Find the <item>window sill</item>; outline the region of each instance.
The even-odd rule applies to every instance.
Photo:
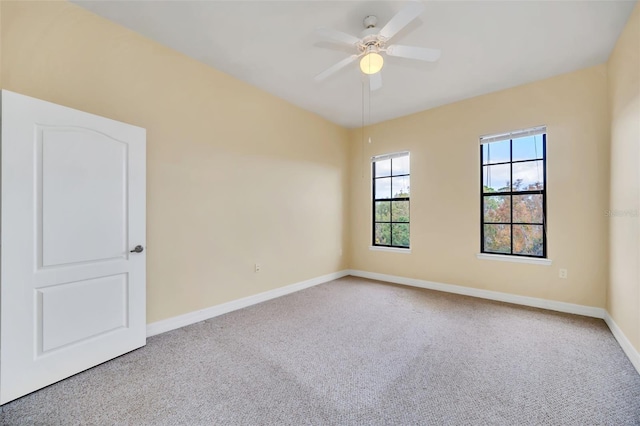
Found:
[[[552,264],[552,260],[548,259],[515,256],[503,255],[499,255],[483,253],[477,253],[477,258],[481,260],[485,260],[500,261],[518,263],[533,264],[549,266]]]
[[[369,246],[369,250],[376,251],[390,252],[406,254],[411,254],[411,249],[396,248],[390,247],[373,246]]]

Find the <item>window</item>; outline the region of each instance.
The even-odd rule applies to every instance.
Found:
[[[391,247],[408,249],[410,245],[410,160],[408,152],[372,157],[373,195],[373,246]]]
[[[501,135],[490,136],[481,138],[481,253],[547,258],[546,229],[546,126]]]

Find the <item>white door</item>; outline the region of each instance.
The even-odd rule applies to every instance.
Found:
[[[145,269],[146,252],[131,252],[137,246],[145,247],[145,167],[146,133],[144,129],[3,90],[2,99],[0,241],[0,405],[144,345],[146,341]]]

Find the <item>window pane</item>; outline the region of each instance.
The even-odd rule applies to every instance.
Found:
[[[409,201],[392,201],[392,217],[391,221],[396,222],[409,222]]]
[[[509,191],[510,177],[510,164],[503,164],[505,165],[483,166],[483,188],[484,193],[501,192]]]
[[[410,187],[409,189],[410,181],[410,176],[405,176],[403,177],[395,177],[391,178],[392,180],[392,190],[393,198],[409,197]]]
[[[543,195],[532,195],[528,194],[526,195],[513,195],[513,222],[520,223],[543,223]]]
[[[387,159],[389,160],[376,161],[375,164],[375,177],[379,177],[390,176],[391,172],[391,159]]]
[[[513,163],[513,191],[538,190],[543,189],[544,182],[543,175],[543,160],[535,161],[520,163]]]
[[[484,144],[482,146],[483,165],[489,164],[493,164],[498,163],[507,162],[511,161],[510,156],[510,143],[509,139],[504,141],[496,142]]]
[[[400,247],[409,247],[409,224],[392,224],[392,234],[393,232],[392,241],[392,245]]]
[[[511,251],[510,247],[511,243],[511,225],[496,225],[484,224],[484,237],[483,246],[485,252],[502,253],[510,253]]]
[[[392,158],[392,175],[404,175],[410,173],[409,164],[409,156],[402,156],[404,157]]]
[[[383,178],[374,180],[375,184],[375,199],[386,199],[391,198],[391,178]]]
[[[391,245],[391,224],[387,223],[381,223],[379,224],[375,224],[375,244],[384,245]]]
[[[536,135],[515,139],[513,141],[513,161],[537,159],[543,159],[543,151],[542,147],[543,135]]]
[[[484,196],[484,222],[498,222],[507,223],[511,222],[511,196]]]
[[[513,242],[514,246],[513,249],[515,254],[522,254],[534,256],[543,256],[543,225],[513,225]]]
[[[386,222],[390,221],[390,206],[391,202],[387,201],[380,202],[375,202],[375,222]]]

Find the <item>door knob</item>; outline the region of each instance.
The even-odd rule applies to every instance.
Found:
[[[144,249],[141,245],[137,245],[134,249],[129,252],[134,253],[139,253],[143,252]]]

